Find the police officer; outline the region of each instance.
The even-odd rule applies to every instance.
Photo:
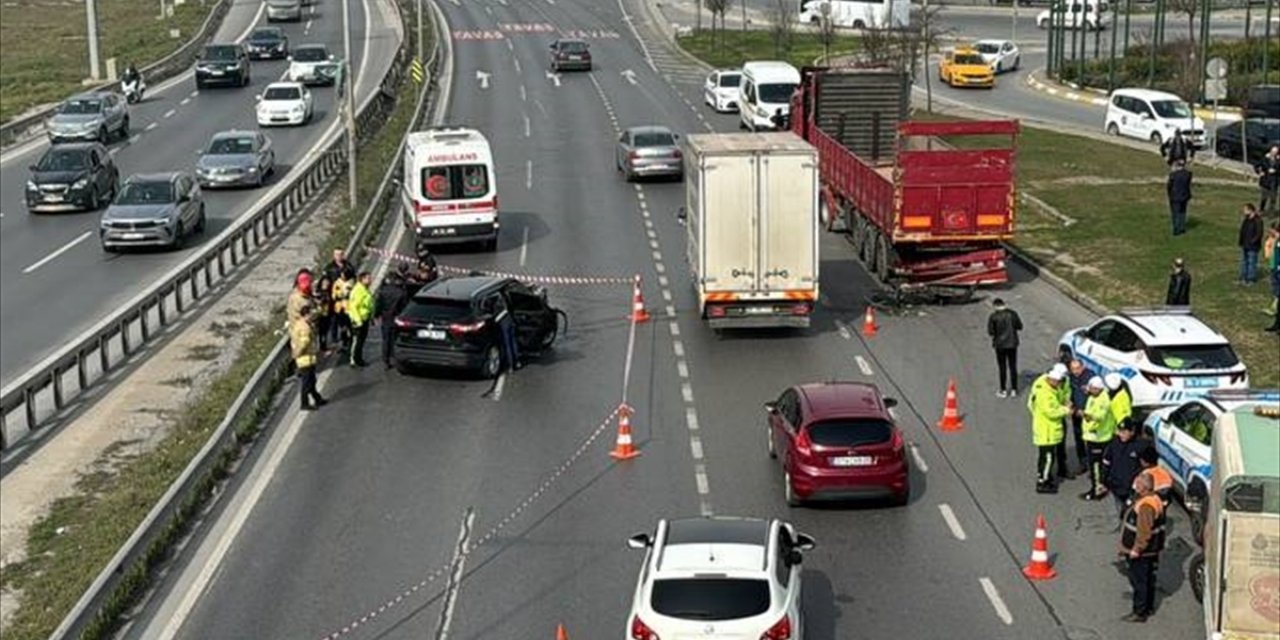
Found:
[[[382,357],[385,367],[389,369],[392,365],[395,331],[395,319],[407,304],[408,300],[406,278],[408,274],[408,265],[402,262],[398,267],[396,272],[388,275],[381,285],[375,302],[374,313],[380,323],[382,342]]]
[[[1143,451],[1152,448],[1149,440],[1136,437],[1132,422],[1126,421],[1116,425],[1116,435],[1105,448],[1102,457],[1102,471],[1105,483],[1115,502],[1118,515],[1122,515],[1130,499],[1134,482],[1141,470],[1140,457]]]
[[[505,298],[500,296],[497,305],[497,315],[495,319],[501,332],[503,354],[507,371],[514,371],[520,369],[522,365],[520,361],[517,342],[515,322]]]
[[[1036,492],[1041,493],[1057,493],[1056,470],[1061,461],[1057,460],[1057,449],[1065,438],[1064,419],[1070,414],[1071,408],[1069,397],[1065,392],[1066,366],[1059,363],[1054,365],[1052,369],[1035,380],[1028,398],[1027,407],[1032,416],[1033,442],[1037,448],[1037,481]]]
[[[1082,436],[1087,452],[1088,462],[1087,466],[1091,481],[1090,489],[1082,494],[1080,498],[1089,501],[1098,500],[1106,496],[1107,490],[1104,480],[1102,459],[1106,447],[1114,436],[1115,429],[1110,410],[1110,397],[1104,386],[1102,377],[1093,376],[1086,385],[1087,400],[1082,412]]]
[[[1139,623],[1144,622],[1154,613],[1156,579],[1159,557],[1165,545],[1165,506],[1154,493],[1151,478],[1141,475],[1135,480],[1136,500],[1125,512],[1120,545],[1121,551],[1128,563],[1128,576],[1133,592],[1131,613],[1123,617],[1123,621]]]
[[[374,305],[371,293],[368,288],[371,282],[371,274],[366,271],[360,273],[358,278],[352,289],[347,305],[347,314],[350,320],[353,338],[351,343],[350,362],[351,366],[357,368],[365,366],[364,355],[364,347],[368,333],[368,325],[373,316]]]
[[[316,390],[316,367],[319,350],[319,346],[310,318],[312,308],[310,303],[306,303],[301,306],[298,316],[291,320],[289,327],[291,354],[294,359],[299,380],[300,404],[302,410],[309,411],[328,403]]]
[[[1114,424],[1118,426],[1132,421],[1132,396],[1127,384],[1119,374],[1114,372],[1108,374],[1103,378],[1110,395],[1110,410]]]

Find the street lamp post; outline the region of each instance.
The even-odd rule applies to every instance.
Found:
[[[89,52],[90,78],[95,81],[100,79],[100,56],[98,34],[98,25],[96,11],[96,0],[86,0],[87,30]]]
[[[1012,14],[1011,33],[1010,40],[1016,43],[1017,37],[1017,29],[1019,14],[1019,5],[1022,0],[1013,0],[1012,3],[1013,10]]]
[[[357,206],[357,179],[356,134],[354,111],[355,80],[352,73],[350,0],[343,0],[342,4],[343,14],[343,26],[344,64],[347,72],[343,74],[346,83],[344,101],[346,128],[348,162],[349,206],[354,210]]]
[[[417,29],[416,46],[416,57],[419,61],[423,61],[423,49],[424,45],[423,36],[423,17],[422,8],[423,0],[416,0],[415,4],[416,12],[416,25]]]

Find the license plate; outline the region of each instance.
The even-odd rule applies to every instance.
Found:
[[[45,194],[43,199],[47,202],[51,202],[58,203],[64,201],[64,196],[60,194]]]
[[[773,308],[766,306],[753,306],[751,307],[746,307],[746,313],[754,315],[762,315],[769,314],[773,313]]]
[[[139,240],[144,238],[144,235],[140,233],[124,233],[121,237],[125,240]]]
[[[432,228],[431,231],[431,235],[436,236],[449,236],[458,234],[456,228]]]
[[[570,54],[569,59],[575,61],[579,61],[583,58],[579,55],[571,55]]]
[[[854,467],[869,466],[874,463],[874,456],[847,456],[845,457],[834,457],[830,459],[830,465],[840,467]]]
[[[224,75],[224,71],[220,70],[211,70],[211,75],[216,76],[220,76]]]
[[[1194,377],[1184,379],[1184,386],[1188,388],[1216,388],[1219,384],[1219,378],[1215,376],[1211,376],[1209,377]]]
[[[417,337],[424,339],[437,340],[445,340],[445,333],[443,330],[421,329],[417,331]]]

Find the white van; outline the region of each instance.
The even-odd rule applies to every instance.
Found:
[[[776,129],[772,117],[779,112],[784,116],[789,114],[791,96],[800,83],[800,73],[796,68],[786,62],[776,61],[755,61],[744,64],[739,88],[740,100],[740,128],[754,131]]]
[[[1107,27],[1110,19],[1110,8],[1107,0],[1073,0],[1069,6],[1064,5],[1064,11],[1056,14],[1050,9],[1043,10],[1037,15],[1036,22],[1038,28],[1044,30],[1060,24],[1066,29],[1102,30]]]
[[[1176,131],[1181,130],[1186,139],[1198,148],[1203,147],[1205,126],[1203,120],[1195,116],[1191,106],[1177,95],[1152,89],[1116,89],[1110,96],[1103,128],[1108,134],[1150,140],[1159,145],[1171,139]]]
[[[910,16],[911,4],[910,0],[802,0],[798,20],[803,24],[819,25],[824,13],[835,27],[860,29],[877,28],[904,29],[910,26]]]
[[[407,227],[415,231],[419,250],[428,245],[467,242],[483,242],[488,250],[496,250],[499,230],[498,207],[493,156],[487,138],[477,130],[463,127],[441,127],[409,133],[406,140],[401,188],[404,221]]]

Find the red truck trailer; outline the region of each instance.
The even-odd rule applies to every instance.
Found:
[[[843,228],[861,260],[882,283],[896,287],[942,286],[967,288],[1007,282],[1006,255],[1002,242],[1013,238],[1016,202],[1014,166],[1018,122],[1009,120],[949,122],[908,121],[910,81],[905,73],[884,69],[805,68],[790,114],[792,131],[818,149],[822,218],[829,229]],[[997,136],[1008,145],[996,148],[956,149],[936,138],[959,136]]]

